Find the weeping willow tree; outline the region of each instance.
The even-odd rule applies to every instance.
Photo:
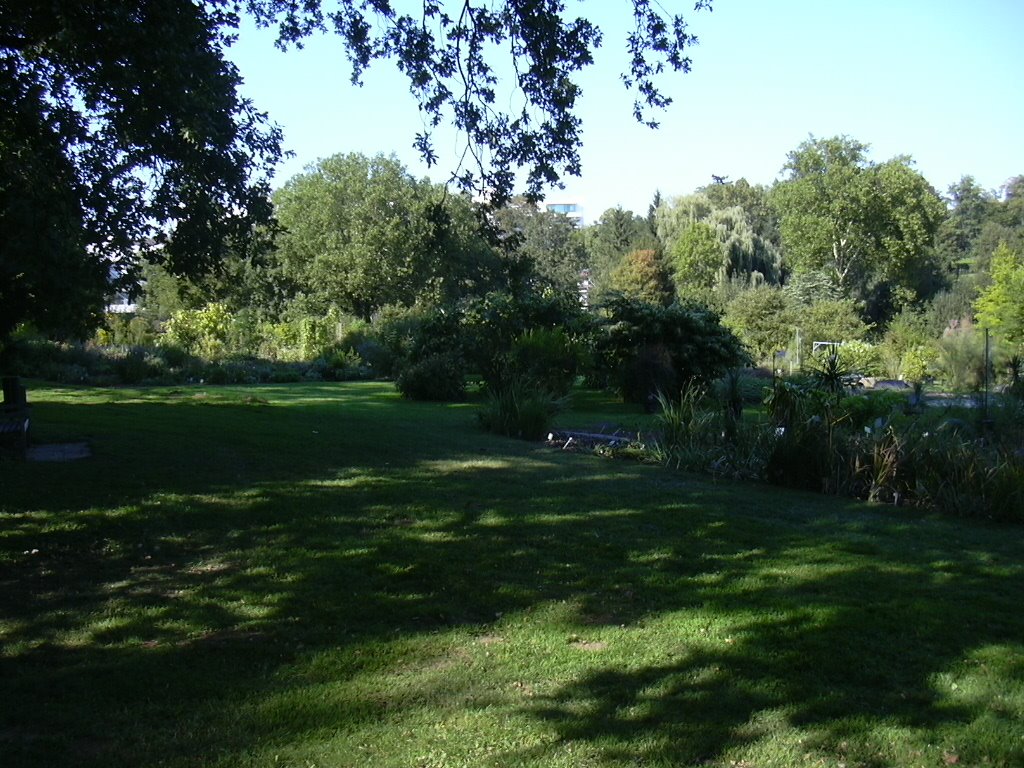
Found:
[[[706,221],[713,229],[719,241],[723,244],[726,256],[726,277],[732,280],[744,280],[754,285],[763,283],[776,284],[781,281],[782,267],[781,251],[772,243],[756,233],[745,210],[738,206],[713,211]]]

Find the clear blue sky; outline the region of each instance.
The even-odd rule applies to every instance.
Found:
[[[596,65],[580,78],[585,93],[578,113],[584,122],[583,173],[549,198],[582,202],[588,223],[616,204],[644,214],[656,189],[668,197],[691,192],[717,174],[767,184],[776,179],[788,153],[811,134],[820,137],[845,134],[871,145],[871,158],[880,162],[900,153],[911,155],[920,171],[941,192],[963,175],[973,175],[983,187],[995,189],[1024,168],[1024,0],[714,0],[714,12],[692,12],[692,3],[661,2],[665,8],[682,10],[701,43],[691,51],[693,72],[666,76],[663,89],[675,99],[655,132],[634,123],[631,99],[617,79],[625,61],[624,34],[630,20],[628,0],[568,1],[568,13],[585,15],[601,25],[606,37]],[[286,146],[296,154],[279,169],[278,184],[319,158],[342,152],[396,154],[414,174],[444,181],[456,161],[459,140],[448,130],[436,135],[441,167],[429,171],[411,147],[414,135],[425,127],[403,78],[389,62],[378,63],[367,73],[362,89],[349,85],[350,69],[338,39],[328,36],[311,39],[303,50],[276,51],[271,33],[246,27],[231,54],[246,81],[243,91],[284,128]]]

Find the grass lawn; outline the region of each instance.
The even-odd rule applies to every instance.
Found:
[[[30,389],[37,442],[90,440],[94,457],[69,464],[0,462],[0,766],[566,766],[1022,766],[1024,760],[1024,531],[758,486],[738,485],[499,438],[476,430],[473,407],[405,403],[389,385],[372,383],[144,390]],[[576,424],[616,409],[591,395]]]

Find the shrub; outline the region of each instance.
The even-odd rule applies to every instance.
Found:
[[[839,356],[843,364],[849,371],[868,376],[880,376],[884,371],[881,352],[879,348],[867,342],[854,340],[845,342],[839,347]]]
[[[160,358],[149,354],[145,349],[138,347],[130,347],[117,351],[112,357],[112,364],[113,370],[121,384],[138,384],[161,373]]]
[[[910,497],[913,491],[912,469],[909,454],[909,443],[907,435],[901,433],[892,425],[888,424],[866,429],[863,433],[854,433],[849,450],[851,455],[843,485],[850,494],[870,501],[898,503]]]
[[[297,366],[291,365],[278,365],[271,369],[268,380],[273,383],[294,383],[302,381],[303,377],[302,372]]]
[[[992,450],[982,441],[962,437],[954,431],[939,431],[923,434],[915,448],[915,492],[922,503],[946,513],[964,516],[980,516],[1009,521],[1024,522],[1024,462],[1018,457]]]
[[[850,375],[850,370],[839,354],[835,352],[818,356],[811,359],[809,370],[811,384],[817,389],[828,394],[837,401],[841,398],[844,393],[846,383]]]
[[[724,412],[728,418],[738,421],[741,417],[746,399],[744,384],[744,377],[741,369],[734,368],[730,370],[717,382],[715,390],[720,399]]]
[[[670,352],[664,345],[655,343],[641,345],[633,357],[622,366],[618,378],[620,391],[625,401],[644,404],[652,411],[659,393],[671,392],[679,389],[679,382]]]
[[[986,363],[983,336],[975,332],[969,321],[955,328],[947,330],[935,346],[936,353],[935,370],[938,377],[948,388],[955,392],[974,392],[980,390],[985,378]]]
[[[150,346],[155,342],[156,336],[152,327],[143,317],[125,314],[109,313],[105,315],[103,327],[97,330],[95,339],[97,343],[103,346]]]
[[[166,340],[192,354],[211,359],[220,357],[226,354],[232,316],[227,307],[220,303],[210,303],[199,309],[193,310],[184,309],[174,312],[166,324],[165,331]]]
[[[487,398],[477,416],[484,429],[503,435],[530,440],[540,439],[547,434],[552,418],[564,407],[564,400],[537,386],[536,382],[523,375],[508,374],[500,383],[487,386]]]
[[[182,369],[194,363],[194,359],[184,348],[172,343],[162,343],[154,350],[154,354],[157,358],[161,359],[168,368],[175,369]]]
[[[509,366],[518,372],[518,374],[534,384],[536,388],[557,396],[563,396],[569,393],[576,379],[578,358],[577,349],[561,326],[553,329],[537,328],[526,331],[514,340],[508,356]]]
[[[674,392],[686,387],[707,385],[721,376],[729,369],[745,363],[747,358],[737,337],[720,323],[717,315],[705,308],[674,304],[668,307],[661,307],[623,297],[614,297],[605,305],[602,325],[597,331],[597,350],[600,363],[613,372],[624,398],[632,402],[644,402],[658,391]]]
[[[442,401],[458,401],[465,397],[465,368],[461,358],[452,354],[433,354],[418,362],[409,364],[399,375],[396,380],[396,386],[403,396],[415,400]]]
[[[810,346],[815,341],[845,342],[864,339],[870,327],[862,320],[855,301],[851,299],[835,299],[818,301],[801,309],[798,315],[798,324],[802,331],[804,344]]]
[[[909,348],[903,354],[894,370],[887,368],[887,373],[905,381],[916,382],[921,382],[927,379],[932,371],[936,368],[938,359],[934,347],[923,345]]]
[[[422,330],[429,312],[427,308],[421,306],[407,307],[390,305],[382,308],[373,319],[374,339],[379,348],[372,357],[364,355],[379,375],[386,376],[397,376],[400,371],[413,357],[414,349],[418,351],[426,345],[418,341],[423,334]]]
[[[486,383],[498,384],[498,377],[503,376],[508,354],[518,342],[524,357],[539,356],[557,366],[565,365],[565,358],[556,362],[553,357],[566,353],[573,346],[570,341],[581,327],[579,306],[571,304],[563,296],[522,296],[507,292],[490,292],[483,297],[466,299],[457,309],[455,318],[462,332],[449,333],[460,341],[462,351],[473,370],[480,373]],[[552,331],[554,335],[537,336],[532,340],[522,338],[531,331]]]
[[[705,392],[701,387],[694,386],[681,390],[678,397],[670,397],[659,391],[656,398],[659,409],[657,419],[657,435],[654,442],[653,455],[659,462],[678,468],[703,468],[706,447],[712,442],[708,439],[707,430],[713,417],[699,407]]]
[[[358,353],[351,349],[338,349],[323,359],[323,377],[330,380],[338,381],[361,380],[371,378],[371,371]]]
[[[896,392],[890,392],[882,391],[844,397],[839,403],[836,409],[836,420],[843,426],[855,432],[874,425],[879,419],[886,420],[896,411],[901,411],[906,407],[909,401],[906,395]]]
[[[757,362],[771,362],[776,352],[787,348],[793,335],[793,329],[796,324],[796,316],[789,299],[780,288],[769,286],[760,286],[741,293],[728,303],[722,322],[736,333]]]
[[[765,404],[775,428],[774,438],[768,447],[765,470],[767,481],[776,484],[820,491],[828,486],[832,471],[834,440],[834,424],[831,404],[834,396],[815,386],[813,379],[805,382],[793,381],[779,381],[766,395]]]

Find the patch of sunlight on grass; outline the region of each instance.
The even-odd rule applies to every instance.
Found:
[[[934,689],[950,706],[984,710],[997,717],[1016,720],[1024,725],[1024,645],[988,645],[975,650],[949,669],[932,677]],[[1020,735],[1024,747],[1024,729]]]
[[[415,471],[424,473],[433,476],[446,476],[481,470],[510,471],[522,472],[550,467],[550,463],[519,457],[513,458],[467,457],[442,460],[426,460],[416,463]]]

